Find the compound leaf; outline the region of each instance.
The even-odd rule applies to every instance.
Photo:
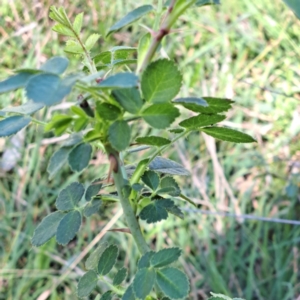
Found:
[[[130,125],[129,127],[128,123],[122,120],[123,121],[117,121],[110,125],[108,134],[109,136],[109,140],[114,149],[118,151],[122,151],[126,149],[129,145],[130,144],[131,132]]]
[[[205,127],[200,130],[211,136],[217,139],[230,142],[241,143],[249,143],[256,142],[252,137],[246,134],[232,129],[221,127]]]
[[[110,28],[107,34],[107,36],[111,34],[113,32],[117,31],[130,24],[136,21],[146,14],[153,10],[154,9],[152,5],[143,5],[133,10],[123,17],[122,19],[117,22],[111,27]]]
[[[121,284],[125,279],[127,275],[127,268],[123,267],[124,268],[119,269],[113,280],[113,285],[117,286]]]
[[[102,204],[102,201],[98,199],[94,199],[85,206],[83,213],[85,217],[89,217],[94,214],[98,212]]]
[[[175,268],[168,267],[168,268],[161,269],[156,271],[156,281],[159,287],[163,292],[165,295],[172,299],[180,299],[185,298],[188,296],[189,288],[189,284],[187,276],[181,271]]]
[[[29,101],[28,102],[22,105],[18,106],[10,107],[2,109],[1,111],[7,113],[15,113],[25,115],[30,115],[43,108],[45,106],[41,103],[36,103]]]
[[[85,190],[82,184],[81,184],[77,182],[73,182],[60,192],[56,200],[56,205],[57,209],[64,211],[75,209],[77,205],[81,199],[83,195]]]
[[[59,149],[51,156],[47,169],[48,174],[49,172],[49,178],[52,179],[55,174],[63,167],[63,165],[67,162],[70,151],[71,151],[71,147],[63,147]]]
[[[155,253],[154,251],[150,251],[146,253],[140,258],[140,259],[138,263],[138,269],[147,268],[151,267],[150,266],[150,261],[152,257]]]
[[[142,144],[148,145],[155,146],[159,147],[167,145],[171,143],[172,142],[168,139],[157,136],[148,136],[146,137],[140,137],[136,139],[136,142]]]
[[[116,106],[109,103],[97,103],[96,106],[96,111],[99,117],[100,118],[104,120],[114,121],[115,120],[120,116],[121,112],[121,110]]]
[[[170,213],[180,218],[180,219],[184,219],[184,215],[183,213],[178,206],[174,205],[174,206],[167,208],[168,213]]]
[[[132,285],[135,296],[139,299],[145,299],[147,295],[149,295],[153,287],[155,282],[155,278],[156,274],[154,269],[151,269],[143,268],[139,270],[138,270],[134,278],[133,283]]]
[[[75,18],[75,19],[73,23],[73,28],[77,34],[78,35],[79,35],[82,27],[83,21],[83,13],[78,14]]]
[[[156,200],[152,201],[152,203],[148,205],[143,208],[140,214],[140,218],[143,220],[147,221],[147,223],[155,223],[168,218],[168,213],[167,209],[168,207],[172,207],[174,206],[174,202],[168,199],[162,199],[160,200]]]
[[[98,278],[97,273],[92,270],[90,270],[84,274],[80,279],[78,283],[77,290],[77,294],[79,298],[85,297],[89,296],[94,289],[97,285]]]
[[[91,50],[92,48],[100,37],[100,35],[98,34],[93,34],[91,35],[90,35],[87,39],[85,43],[85,46],[87,50]]]
[[[97,247],[90,255],[87,259],[85,263],[85,268],[89,270],[96,269],[97,269],[99,260],[104,250],[108,247],[108,243],[106,241],[105,243],[99,244]]]
[[[0,94],[15,90],[23,87],[27,84],[28,80],[33,76],[34,76],[34,73],[30,72],[22,72],[8,78],[5,80],[0,82]]]
[[[175,248],[162,249],[153,255],[150,262],[152,267],[156,268],[160,268],[168,265],[178,260],[182,252],[180,248],[175,247]]]
[[[79,229],[81,225],[81,215],[79,211],[74,210],[67,213],[62,219],[59,224],[57,228],[56,237],[57,242],[60,244],[65,245],[69,243],[75,236]]]
[[[102,254],[99,260],[98,267],[98,273],[101,275],[105,275],[109,273],[115,264],[118,256],[118,247],[115,245],[111,245],[107,247]]]
[[[138,113],[143,105],[143,101],[137,88],[132,88],[128,89],[121,89],[112,91],[112,94],[116,101],[127,111],[133,114],[134,114]]]
[[[200,115],[192,117],[181,122],[178,124],[181,126],[188,129],[196,129],[200,127],[208,126],[223,121],[226,117],[227,116],[217,114],[213,115],[200,114]]]
[[[136,300],[133,290],[132,285],[130,285],[125,292],[122,297],[122,300]]]
[[[141,88],[144,96],[147,101],[154,103],[165,103],[171,101],[178,93],[181,87],[182,80],[182,76],[174,62],[166,59],[161,59],[152,63],[147,67],[143,73],[141,81]]]
[[[151,171],[146,171],[141,178],[144,183],[151,189],[155,191],[156,190],[158,186],[160,181],[159,178],[158,174],[156,172],[149,170]]]
[[[55,236],[56,232],[57,232],[57,228],[60,222],[65,215],[65,213],[58,211],[52,213],[45,217],[35,230],[31,241],[34,246],[40,246],[44,244],[54,236]]]
[[[160,190],[157,191],[157,194],[164,193],[166,193],[170,195],[175,197],[180,195],[181,191],[177,183],[173,177],[168,176],[163,178],[162,177],[160,184]]]
[[[12,116],[0,121],[0,137],[4,137],[9,136],[16,133],[27,126],[31,121],[31,119],[30,117],[20,116]]]
[[[174,175],[189,176],[190,174],[183,166],[174,161],[158,156],[151,161],[149,165],[149,169],[160,173]]]
[[[63,73],[67,68],[69,63],[69,61],[67,58],[63,57],[55,56],[57,57],[53,57],[48,60],[41,66],[40,70],[44,71],[45,72],[51,73],[59,75]]]
[[[174,122],[174,121],[180,114],[178,109],[171,104],[169,103],[163,103],[159,104],[154,104],[147,108],[142,112],[142,116],[145,121],[151,126],[158,129],[163,129],[167,127]]]
[[[86,143],[82,143],[73,148],[69,155],[68,162],[70,166],[73,171],[80,172],[85,169],[88,165],[91,157],[92,151],[92,147],[91,145]]]
[[[90,201],[92,198],[98,194],[102,186],[101,182],[100,184],[99,181],[101,179],[97,179],[95,180],[94,180],[90,186],[88,186],[87,190],[86,188],[85,199],[86,201]]]
[[[129,88],[137,87],[138,85],[138,78],[135,74],[127,72],[123,72],[125,73],[118,73],[107,78],[98,84],[97,87],[98,88],[118,89]]]
[[[173,103],[178,104],[179,104],[190,110],[198,113],[209,114],[215,114],[224,112],[228,111],[231,107],[232,101],[228,99],[220,98],[205,97],[201,98],[195,98],[191,97],[189,98],[179,98],[174,100]],[[206,102],[206,105],[202,105],[203,101]]]

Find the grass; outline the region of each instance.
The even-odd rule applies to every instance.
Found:
[[[235,109],[229,113],[225,125],[250,133],[259,141],[255,145],[238,145],[216,142],[197,133],[178,143],[169,153],[172,158],[182,163],[193,175],[189,178],[179,179],[185,194],[192,198],[206,210],[299,220],[300,147],[299,102],[299,22],[281,1],[264,0],[253,2],[243,0],[235,3],[228,1],[216,8],[209,7],[191,11],[182,18],[179,32],[170,35],[164,43],[162,53],[176,59],[184,75],[184,86],[181,91],[182,96],[197,95],[228,97],[236,101]],[[51,181],[47,179],[46,168],[50,155],[56,148],[51,135],[43,136],[41,128],[32,126],[19,137],[21,157],[11,171],[0,171],[0,267],[0,299],[6,300],[25,299],[74,299],[77,281],[84,271],[84,258],[69,272],[68,267],[116,213],[115,208],[106,216],[102,215],[91,218],[82,228],[77,238],[67,247],[61,247],[53,241],[38,249],[31,247],[30,240],[34,229],[43,217],[54,210],[54,202],[59,191],[72,181],[89,182],[105,170],[105,158],[96,156],[88,172],[77,175],[66,169]],[[184,222],[174,218],[147,228],[146,237],[153,242],[153,248],[176,245],[184,249],[184,257],[181,262],[191,281],[191,293],[189,299],[206,299],[210,291],[244,298],[248,300],[295,300],[300,298],[300,255],[299,251],[300,227],[291,225],[251,221],[187,212]],[[64,41],[50,30],[50,22],[47,16],[51,1],[29,1],[5,2],[0,9],[0,54],[0,78],[5,78],[15,68],[38,66],[51,55],[63,55],[62,46]],[[84,32],[104,32],[104,24],[110,24],[137,5],[132,1],[115,1],[114,5],[106,1],[86,1],[77,0],[64,5],[71,16],[81,11],[86,11]],[[138,254],[130,238],[124,234],[109,232],[101,239],[117,243],[121,249],[127,249],[131,255],[121,252],[122,261],[132,274]],[[133,46],[143,31],[141,27],[133,27],[131,33],[125,30],[116,34],[107,41],[101,40],[99,46],[102,50],[116,43]],[[0,108],[12,103],[21,103],[26,100],[21,92],[11,95],[0,96]],[[0,152],[13,147],[10,138],[0,141]],[[120,218],[113,227],[127,227]],[[76,67],[76,59],[71,57],[72,67]]]

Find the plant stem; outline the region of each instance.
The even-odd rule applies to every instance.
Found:
[[[144,254],[150,250],[150,249],[145,240],[138,222],[129,200],[126,190],[128,186],[128,182],[125,176],[125,170],[120,160],[119,153],[117,152],[108,145],[107,144],[106,149],[111,164],[114,181],[119,197],[123,210],[126,221],[129,228],[137,246],[141,254]]]

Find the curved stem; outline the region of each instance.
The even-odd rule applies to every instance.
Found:
[[[138,222],[132,207],[129,200],[129,196],[127,190],[128,186],[128,182],[124,175],[125,171],[123,166],[120,160],[119,153],[117,152],[109,146],[106,146],[107,154],[108,154],[112,169],[112,173],[119,197],[123,210],[126,221],[129,228],[137,246],[141,254],[144,254],[150,250],[150,249],[145,240]]]

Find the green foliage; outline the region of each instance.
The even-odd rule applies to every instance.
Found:
[[[189,176],[190,174],[183,166],[176,162],[159,156],[156,157],[150,162],[149,167],[150,169],[159,173],[172,175]]]
[[[217,139],[219,139],[225,141],[233,142],[238,143],[251,143],[256,141],[252,138],[252,137],[248,135],[232,129],[220,127],[205,127],[207,128],[203,128],[200,130],[211,136]]]
[[[92,198],[98,194],[102,186],[102,185],[103,184],[99,183],[99,179],[95,179],[97,180],[94,180],[92,184],[86,189],[85,195],[85,199],[86,201],[90,201]]]
[[[69,243],[75,236],[79,229],[81,225],[82,219],[80,212],[76,210],[67,213],[61,220],[57,228],[56,237],[56,239],[59,244],[65,245]]]
[[[108,291],[106,292],[101,296],[100,300],[111,300],[113,296],[113,292],[112,291]]]
[[[96,286],[97,284],[98,278],[97,273],[92,270],[90,270],[81,277],[78,284],[77,290],[77,294],[79,298],[85,297],[89,296]]]
[[[156,280],[158,285],[165,295],[172,299],[179,299],[187,297],[189,290],[189,284],[188,279],[184,273],[176,268],[168,267],[169,268],[164,268],[156,271]]]
[[[0,137],[4,137],[9,136],[15,134],[25,127],[31,122],[31,118],[30,117],[20,116],[12,116],[0,121]]]
[[[83,195],[85,190],[81,183],[77,183],[79,182],[76,182],[72,183],[60,192],[56,200],[56,206],[58,210],[66,211],[75,209],[77,206]]]
[[[59,224],[65,215],[65,213],[58,211],[57,211],[50,214],[42,220],[42,221],[35,230],[33,236],[32,241],[31,241],[34,246],[40,246],[42,245],[52,238],[56,234],[57,230],[57,228]]]
[[[146,171],[141,178],[142,181],[151,189],[155,191],[157,188],[159,184],[159,177],[157,173],[153,171]]]
[[[176,261],[177,261],[181,254],[181,250],[178,248],[170,248],[166,249],[163,249],[159,251],[153,255],[150,262],[152,267],[157,268],[165,267],[166,266]]]
[[[66,70],[69,64],[69,60],[67,58],[61,57],[54,57],[46,61],[46,63],[41,66],[40,70],[42,70],[42,71],[55,74],[60,75]]]
[[[126,72],[124,73],[119,73],[111,76],[102,81],[97,87],[101,88],[110,89],[122,89],[133,88],[138,86],[138,78],[135,74]]]
[[[124,266],[123,268],[119,269],[113,280],[113,285],[117,286],[121,284],[126,278],[127,274],[127,270]]]
[[[101,256],[98,263],[98,273],[101,275],[105,275],[110,272],[114,265],[115,265],[118,255],[118,247],[115,245],[109,245],[104,251],[101,255]]]
[[[187,119],[179,123],[179,125],[190,130],[194,130],[200,127],[209,126],[207,125],[212,125],[219,122],[224,120],[227,117],[223,115],[210,115],[200,114],[200,115]]]
[[[154,269],[142,268],[136,273],[132,286],[136,298],[141,299],[145,299],[147,295],[149,295],[153,287],[155,282],[155,278],[156,274]]]
[[[141,83],[141,88],[146,101],[154,103],[166,103],[171,101],[178,93],[180,89],[182,80],[182,76],[175,64],[175,63],[166,59],[162,59],[154,62],[149,65],[143,73]]]
[[[75,171],[80,172],[87,168],[91,157],[92,151],[92,147],[91,145],[86,143],[82,143],[73,148],[69,155],[68,160],[68,162],[72,170]]]
[[[211,292],[211,296],[212,295],[209,299],[210,300],[243,300],[245,299],[237,298],[233,298],[226,296],[222,294],[218,294],[214,293]]]
[[[35,103],[31,101],[29,101],[24,104],[19,106],[10,107],[2,109],[0,112],[9,113],[14,113],[24,115],[29,115],[33,114],[38,111],[44,107],[44,105],[40,103]]]
[[[160,188],[157,192],[157,194],[167,193],[168,194],[175,197],[180,195],[181,191],[178,184],[177,183],[173,177],[168,176],[163,178],[162,179],[160,183]]]
[[[89,217],[94,214],[98,212],[102,204],[102,201],[98,199],[94,199],[88,203],[85,207],[83,211],[83,213],[85,217]]]
[[[131,89],[125,89],[113,90],[112,94],[117,102],[127,111],[133,114],[135,114],[139,112],[143,105],[143,100],[142,100],[139,92],[138,89],[134,88],[129,88]]]
[[[112,26],[110,28],[107,34],[108,35],[123,28],[123,27],[127,26],[132,23],[136,21],[146,14],[147,14],[154,9],[152,5],[144,5],[135,9],[129,13],[116,23]]]
[[[85,268],[89,270],[97,269],[98,267],[98,263],[101,256],[104,250],[108,247],[108,243],[102,243],[97,246],[97,247],[90,255],[87,259],[85,263]]]
[[[128,124],[124,121],[115,121],[109,128],[109,133],[108,131],[109,139],[109,140],[114,149],[115,149],[119,151],[125,150],[129,145],[131,137],[131,130]]]
[[[0,82],[0,94],[8,92],[24,87],[27,83],[30,78],[34,75],[32,72],[22,72],[13,76],[12,76],[5,80]]]
[[[159,147],[167,145],[171,143],[172,142],[168,139],[157,136],[148,136],[146,137],[140,137],[136,139],[136,142],[142,144],[153,146],[155,146]]]

